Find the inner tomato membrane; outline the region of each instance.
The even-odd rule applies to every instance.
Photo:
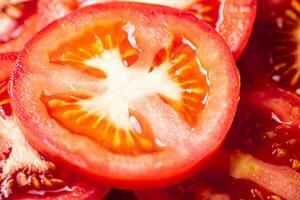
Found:
[[[209,82],[207,76],[207,72],[197,56],[197,47],[182,34],[174,34],[167,45],[159,50],[155,55],[151,66],[138,66],[138,61],[142,50],[138,48],[135,36],[135,27],[131,22],[119,21],[104,21],[86,29],[65,43],[60,44],[56,50],[49,52],[50,62],[82,72],[87,75],[98,79],[99,88],[104,88],[99,94],[92,93],[88,94],[50,94],[43,92],[41,99],[48,111],[49,115],[64,127],[74,133],[85,136],[97,142],[103,147],[115,153],[130,154],[136,154],[159,151],[163,148],[155,137],[147,118],[132,108],[131,104],[138,98],[156,95],[166,104],[176,111],[187,124],[193,127],[197,124],[199,115],[206,104],[209,88]]]
[[[4,1],[4,3],[0,3],[0,44],[8,42],[13,39],[17,37],[21,34],[23,27],[22,27],[26,20],[30,18],[36,11],[36,2],[33,0],[25,0],[15,1],[18,3],[12,3],[12,2],[8,0],[8,2]]]

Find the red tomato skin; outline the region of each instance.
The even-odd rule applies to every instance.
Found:
[[[211,36],[216,38],[216,40],[226,57],[226,62],[231,64],[234,66],[235,61],[228,47],[223,40],[212,28],[188,13],[179,11],[168,7],[134,3],[105,3],[107,4],[95,5],[84,9],[80,9],[81,12],[75,12],[63,18],[56,21],[35,35],[20,54],[18,61],[18,65],[13,72],[13,78],[10,83],[11,85],[10,90],[12,101],[12,105],[18,116],[18,122],[23,132],[34,147],[41,151],[45,152],[54,158],[61,157],[57,159],[62,161],[77,171],[99,182],[104,185],[127,189],[141,189],[150,188],[168,185],[180,182],[188,177],[197,173],[213,156],[217,151],[223,142],[235,114],[236,109],[239,97],[240,80],[238,71],[236,67],[232,67],[226,72],[234,81],[228,85],[228,92],[227,96],[230,100],[227,102],[226,115],[221,119],[223,123],[219,124],[212,134],[215,134],[214,143],[206,152],[196,164],[188,165],[173,173],[172,176],[167,176],[163,173],[161,173],[157,176],[150,179],[148,177],[129,175],[120,179],[116,174],[102,174],[97,171],[97,165],[87,173],[86,165],[78,161],[78,156],[62,153],[62,150],[57,148],[53,142],[47,139],[42,144],[40,141],[40,137],[44,137],[42,133],[37,130],[37,127],[30,125],[30,118],[27,114],[23,113],[21,105],[16,103],[22,97],[13,91],[19,87],[18,80],[26,69],[20,66],[26,66],[23,60],[32,47],[32,43],[42,39],[44,34],[47,34],[48,30],[54,29],[59,26],[63,20],[68,19],[80,18],[82,14],[95,14],[107,9],[125,9],[131,7],[144,13],[150,17],[158,15],[156,13],[165,14],[184,19],[193,23],[199,28],[208,32]],[[221,75],[225,71],[218,71],[217,74]],[[208,107],[217,104],[217,102],[208,105]],[[211,113],[209,117],[213,117],[213,113]],[[212,87],[212,90],[217,89],[216,87]]]

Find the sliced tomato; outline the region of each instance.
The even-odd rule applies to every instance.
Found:
[[[0,150],[1,170],[0,183],[1,187],[0,198],[12,197],[15,199],[71,199],[87,199],[85,200],[99,199],[103,198],[109,190],[99,186],[98,187],[85,183],[81,183],[75,180],[69,181],[66,175],[62,175],[55,167],[53,163],[44,160],[27,142],[11,116],[12,114],[7,89],[7,85],[10,72],[15,64],[18,53],[7,53],[3,54],[0,54],[0,63],[1,79],[4,79],[0,83]]]
[[[296,47],[297,49],[299,43],[298,36],[299,13],[297,9],[300,5],[299,0],[260,0],[258,6],[259,8],[254,30],[246,51],[239,61],[239,67],[244,83],[249,82],[255,83],[267,80],[276,83],[277,87],[293,92],[299,96],[299,81],[297,80],[299,75],[298,65],[297,61],[299,60]],[[290,19],[288,15],[291,15],[293,12],[296,18],[294,20]]]
[[[251,86],[244,88],[241,96],[241,100],[234,124],[225,145],[225,149],[227,153],[223,153],[215,159],[216,161],[210,164],[208,168],[201,173],[196,177],[180,185],[162,189],[149,191],[137,191],[136,194],[140,200],[157,199],[167,200],[200,199],[205,199],[205,195],[213,195],[208,198],[217,198],[213,196],[222,194],[222,198],[229,199],[298,199],[300,187],[299,180],[300,176],[299,147],[300,136],[299,123],[299,108],[300,98],[294,94],[275,87],[269,84],[258,84],[260,85]],[[228,153],[237,150],[244,152]]]
[[[157,4],[169,6],[188,11],[192,13],[199,18],[212,25],[223,37],[226,41],[230,48],[234,54],[235,58],[238,59],[242,53],[246,45],[250,35],[255,20],[257,8],[257,0],[245,0],[241,1],[231,0],[166,0],[128,0],[134,2],[139,2]],[[82,6],[89,5],[97,3],[110,2],[120,1],[121,2],[126,0],[78,0]]]
[[[37,20],[35,15],[36,11],[36,0],[8,0],[1,3],[0,8],[0,53],[7,52],[17,51],[21,50],[24,46],[26,42],[37,30],[36,24]]]
[[[39,0],[37,5],[38,7],[38,14],[39,22],[38,20],[39,26],[39,28],[42,28],[49,24],[55,20],[60,18],[68,14],[73,10],[77,8],[77,1],[75,0]]]
[[[300,0],[274,0],[265,2],[264,19],[260,19],[264,22],[264,29],[269,33],[266,38],[261,38],[268,44],[266,45],[268,54],[265,58],[266,64],[268,71],[269,78],[283,88],[289,90],[300,96],[300,58],[299,54],[300,46],[300,39],[299,35],[300,29],[300,13],[299,9],[300,5]]]
[[[189,176],[199,169],[218,148],[225,137],[234,115],[239,95],[239,75],[232,55],[226,44],[213,29],[190,14],[169,7],[132,3],[108,3],[80,9],[66,17],[51,24],[35,36],[20,55],[13,76],[10,89],[12,104],[20,125],[34,147],[72,166],[78,170],[109,186],[125,188],[145,188],[177,182]]]

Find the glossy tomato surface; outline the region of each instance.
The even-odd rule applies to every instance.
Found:
[[[31,40],[19,57],[17,66],[14,70],[10,89],[12,105],[22,129],[34,147],[68,164],[83,173],[91,176],[104,184],[111,186],[125,188],[141,188],[158,186],[177,182],[196,172],[220,146],[229,128],[235,112],[239,94],[239,76],[232,56],[227,46],[215,31],[206,24],[200,21],[191,14],[167,7],[134,3],[107,3],[80,9],[46,27]]]
[[[299,108],[300,98],[291,93],[275,87],[269,84],[261,84],[250,86],[242,91],[241,100],[235,120],[225,144],[223,151],[205,170],[199,173],[198,177],[195,177],[179,185],[163,189],[147,191],[135,191],[139,200],[162,199],[171,199],[175,200],[192,199],[209,199],[213,198],[222,199],[298,199],[300,190],[299,177],[300,179],[299,144],[300,139],[299,130]]]
[[[165,0],[128,0],[134,2],[140,2],[154,4],[158,4],[173,7],[190,12],[197,17],[213,26],[222,36],[226,41],[233,53],[236,59],[238,59],[242,53],[247,43],[250,36],[253,25],[255,20],[257,9],[257,0],[243,0],[241,1],[231,0]],[[91,5],[91,4],[107,2],[121,2],[126,0],[79,0],[79,6]]]
[[[14,121],[12,111],[10,107],[10,102],[7,87],[10,72],[15,64],[18,53],[5,53],[0,55],[0,69],[1,73],[0,86],[0,137],[1,177],[0,183],[1,187],[0,198],[9,198],[22,200],[41,199],[58,199],[62,200],[66,199],[83,200],[103,199],[109,190],[97,185],[95,186],[91,183],[87,183],[86,180],[75,178],[65,170],[61,171],[62,167],[56,168],[56,165],[42,158],[27,142]]]

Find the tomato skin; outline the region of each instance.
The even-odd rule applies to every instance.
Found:
[[[188,13],[181,12],[177,10],[165,7],[133,3],[108,3],[81,9],[64,18],[53,23],[40,32],[26,45],[25,50],[21,52],[17,66],[14,70],[10,90],[12,101],[12,105],[18,118],[18,122],[24,133],[34,147],[62,161],[82,173],[89,176],[106,185],[121,188],[148,188],[171,184],[182,180],[191,175],[196,173],[214,154],[222,143],[233,119],[236,108],[239,95],[239,76],[232,56],[227,46],[214,30]],[[203,33],[204,37],[212,37],[216,39],[211,43],[218,46],[218,53],[223,55],[222,59],[213,62],[211,57],[208,52],[204,53],[207,57],[202,59],[210,65],[225,65],[227,69],[222,69],[215,67],[212,69],[211,92],[205,112],[206,117],[203,117],[203,123],[200,129],[210,133],[211,137],[208,140],[211,145],[205,149],[198,150],[194,153],[201,154],[199,160],[183,165],[177,163],[170,168],[165,166],[155,169],[151,168],[157,161],[146,163],[141,162],[145,158],[142,156],[133,159],[120,155],[114,155],[100,149],[89,140],[68,134],[64,138],[64,142],[70,143],[81,140],[82,144],[70,145],[59,144],[52,140],[53,136],[47,135],[49,131],[42,131],[45,127],[32,123],[32,116],[24,110],[25,103],[21,89],[24,85],[21,83],[24,76],[22,74],[31,71],[26,63],[28,54],[34,47],[35,43],[41,41],[46,36],[61,26],[65,21],[76,23],[76,20],[86,16],[95,15],[102,12],[105,13],[108,9],[110,13],[117,13],[123,10],[139,12],[147,17],[155,17],[161,15],[166,15],[172,19],[182,18],[187,24],[192,24],[196,27],[194,31]],[[123,165],[121,169],[107,166],[109,156],[129,162],[139,163],[135,170],[130,169]],[[81,149],[84,145],[89,145],[89,150],[93,152],[92,154]],[[227,99],[221,106],[219,101],[214,99],[223,99]],[[105,160],[99,160],[100,152],[104,153],[102,157],[106,157]],[[220,121],[211,120],[216,118],[215,112],[219,114],[217,117]],[[221,89],[223,92],[225,83],[225,93],[217,93]],[[111,160],[111,165],[115,165],[116,160]],[[165,157],[166,155],[156,155],[157,159],[161,156]],[[56,131],[52,130],[57,140]],[[65,140],[67,136],[70,141]],[[221,77],[219,80],[214,77]],[[72,147],[69,150],[67,146]],[[101,164],[105,161],[105,165]]]

